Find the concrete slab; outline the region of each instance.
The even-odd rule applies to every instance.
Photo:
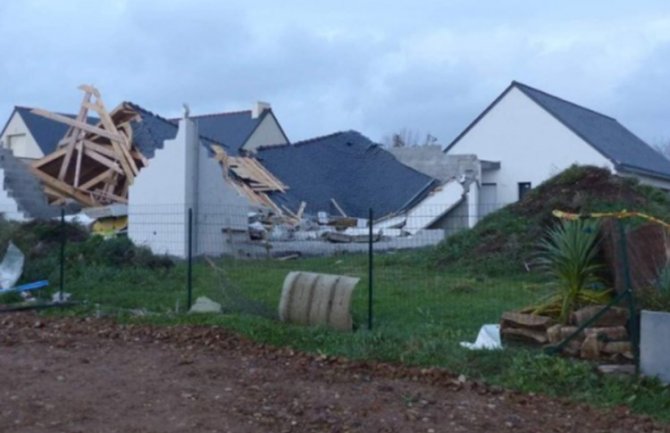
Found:
[[[657,377],[664,382],[670,384],[670,350],[668,345],[670,344],[670,313],[643,310],[641,314],[640,335],[640,369],[643,374],[648,376]]]
[[[202,296],[197,298],[195,303],[191,307],[188,313],[221,313],[222,309],[222,305],[204,296]]]

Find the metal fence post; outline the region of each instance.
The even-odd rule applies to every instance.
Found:
[[[192,208],[189,208],[188,213],[188,248],[187,271],[187,311],[191,309],[192,303],[192,248],[193,226],[193,213]]]
[[[621,264],[624,274],[625,288],[628,295],[629,319],[629,329],[633,351],[636,373],[639,374],[639,368],[640,364],[639,355],[639,330],[636,303],[634,290],[632,286],[632,280],[630,272],[630,267],[628,257],[627,242],[627,238],[623,222],[619,218],[618,225],[620,240],[621,256]]]
[[[60,240],[59,277],[59,293],[58,298],[60,302],[63,302],[64,282],[64,272],[65,250],[66,237],[65,216],[65,208],[61,206],[60,231]]]
[[[369,210],[369,215],[368,224],[369,228],[368,251],[368,321],[368,330],[372,330],[373,326],[373,286],[374,266],[373,243],[373,211],[371,207]]]

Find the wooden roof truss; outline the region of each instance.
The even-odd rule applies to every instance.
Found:
[[[44,185],[48,200],[52,204],[61,204],[69,200],[74,200],[85,206],[98,206],[113,203],[127,203],[127,195],[128,189],[141,168],[147,165],[147,160],[133,145],[131,121],[139,119],[139,115],[130,107],[122,104],[111,112],[107,111],[99,91],[93,86],[83,85],[78,88],[83,91],[84,95],[78,114],[74,119],[70,117],[40,109],[33,109],[33,113],[69,126],[66,134],[59,142],[57,150],[32,164],[32,171]],[[87,121],[90,112],[96,113],[99,120],[94,126]]]

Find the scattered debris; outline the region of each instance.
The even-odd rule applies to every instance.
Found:
[[[61,303],[68,302],[73,294],[66,292],[57,292],[52,294],[52,303]]]
[[[633,359],[632,347],[626,326],[628,318],[626,309],[614,307],[593,324],[585,329],[566,344],[563,348],[563,353],[572,356],[595,360],[606,359],[616,362],[626,362]],[[521,342],[532,345],[549,347],[558,345],[575,333],[580,326],[604,308],[604,305],[594,305],[581,308],[572,314],[571,322],[566,325],[558,323],[551,317],[513,312],[504,313],[501,320],[501,334],[504,340]]]
[[[612,374],[627,375],[631,375],[635,374],[635,366],[632,364],[604,364],[597,367],[598,371],[603,374]]]
[[[255,157],[241,156],[234,157],[228,155],[221,145],[212,145],[212,149],[215,154],[215,159],[219,161],[222,165],[224,178],[230,180],[232,185],[242,196],[246,196],[252,203],[265,206],[270,208],[279,215],[284,215],[285,212],[279,207],[268,197],[267,193],[273,191],[284,192],[289,188],[278,179],[260,164]],[[293,219],[300,219],[293,215]]]
[[[474,343],[466,342],[460,342],[460,346],[471,350],[483,350],[481,349],[489,350],[502,349],[502,344],[500,336],[500,324],[486,324],[481,327],[475,342]]]
[[[22,274],[25,258],[24,254],[10,241],[7,248],[5,255],[0,265],[0,291],[6,291],[14,287]]]
[[[222,306],[218,303],[205,296],[201,296],[197,298],[195,303],[190,307],[189,313],[222,313]]]

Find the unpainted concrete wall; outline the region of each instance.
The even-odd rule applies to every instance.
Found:
[[[670,313],[650,311],[643,310],[641,314],[640,335],[640,368],[642,373],[648,376],[657,377],[664,382],[670,384],[670,350],[667,349],[670,342]]]

